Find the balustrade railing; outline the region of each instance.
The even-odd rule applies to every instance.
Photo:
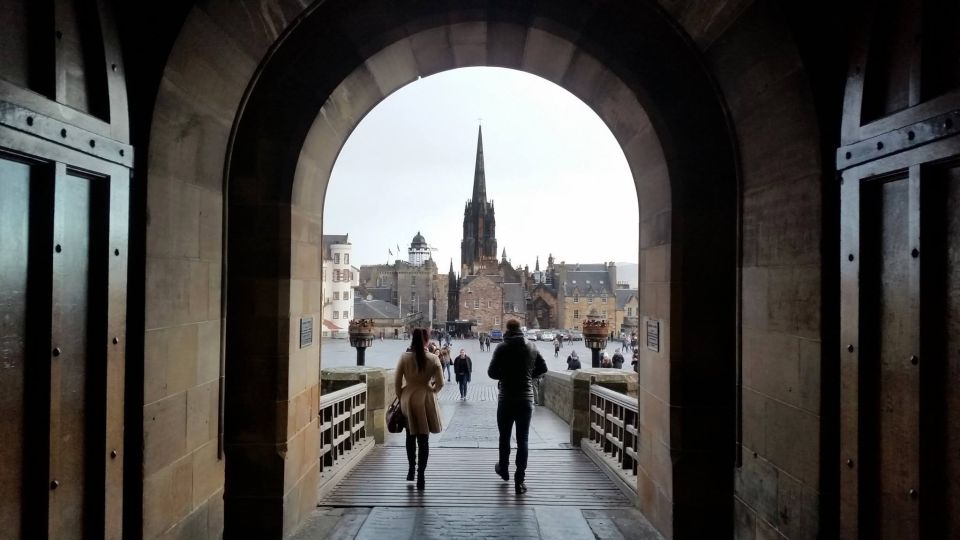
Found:
[[[590,388],[590,435],[589,440],[617,462],[622,470],[634,476],[638,474],[639,417],[637,399],[594,384]]]
[[[321,472],[334,466],[341,458],[359,445],[367,435],[367,383],[359,383],[321,396],[319,409],[320,431],[320,468]]]

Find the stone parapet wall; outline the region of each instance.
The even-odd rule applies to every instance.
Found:
[[[638,396],[637,374],[620,370],[604,368],[571,371],[550,371],[545,375],[542,387],[545,405],[571,426],[571,444],[579,446],[581,439],[589,436],[589,423],[590,385],[595,384],[635,398]]]

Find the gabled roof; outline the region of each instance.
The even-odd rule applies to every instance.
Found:
[[[615,289],[616,301],[616,308],[620,310],[624,309],[626,305],[630,298],[635,297],[639,298],[637,289]]]
[[[510,302],[514,304],[514,311],[524,313],[526,305],[524,294],[524,289],[520,283],[503,283],[503,299],[504,303]]]

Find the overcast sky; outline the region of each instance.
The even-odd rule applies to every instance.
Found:
[[[504,247],[513,265],[529,264],[532,270],[537,255],[544,266],[549,252],[559,261],[589,263],[607,261],[637,262],[638,206],[631,174],[621,148],[600,118],[580,100],[557,85],[531,74],[507,69],[479,67],[452,70],[421,79],[392,94],[366,116],[347,141],[334,166],[324,208],[324,234],[350,234],[354,265],[383,263],[397,258],[397,244],[404,260],[411,239],[419,230],[434,249],[434,258],[441,270],[446,271],[452,257],[455,270],[459,271],[464,204],[472,192],[478,120],[482,119],[487,195],[495,203],[498,256]]]

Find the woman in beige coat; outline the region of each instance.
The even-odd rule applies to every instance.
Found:
[[[414,329],[410,350],[401,355],[395,373],[395,388],[400,401],[401,409],[407,419],[406,448],[409,466],[407,480],[413,481],[415,469],[417,473],[417,490],[423,490],[425,486],[424,475],[429,453],[429,433],[440,433],[442,428],[441,419],[436,397],[443,385],[443,375],[440,361],[437,356],[425,350],[428,335],[426,330]]]

